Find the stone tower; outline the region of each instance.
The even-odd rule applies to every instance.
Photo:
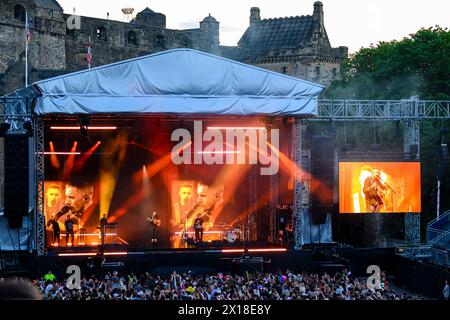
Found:
[[[323,26],[324,21],[324,17],[323,6],[322,2],[318,1],[317,0],[314,4],[313,18],[317,21],[319,21]]]
[[[147,7],[142,11],[137,14],[135,19],[131,22],[133,22],[137,24],[141,24],[153,27],[157,27],[165,29],[166,27],[166,17],[164,14],[155,12],[149,8]]]
[[[261,20],[260,15],[260,9],[257,7],[252,7],[250,10],[250,26],[254,23]]]
[[[200,29],[204,34],[205,40],[204,42],[206,46],[205,51],[215,54],[220,54],[219,46],[220,42],[219,37],[219,22],[213,17],[209,14],[208,16],[203,19],[200,23]]]

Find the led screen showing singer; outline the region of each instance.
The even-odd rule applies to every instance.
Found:
[[[340,213],[384,213],[407,212],[421,212],[420,163],[421,162],[339,162],[339,203]]]

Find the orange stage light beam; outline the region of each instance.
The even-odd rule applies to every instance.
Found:
[[[272,149],[272,152],[276,152],[279,158],[281,165],[281,169],[290,174],[295,175],[295,174],[295,170],[299,170],[301,176],[303,176],[305,180],[308,179],[310,180],[310,188],[309,192],[311,193],[321,190],[318,194],[319,199],[325,193],[334,192],[330,188],[321,181],[309,173],[304,171],[300,168],[287,156],[281,152],[268,142],[267,141],[268,146]],[[296,181],[299,182],[301,181]]]
[[[140,203],[145,196],[144,190],[140,189],[140,191],[129,198],[114,212],[110,215],[111,219],[111,222],[115,222],[119,218],[125,214],[132,208]],[[148,176],[149,180],[164,168],[171,163],[171,154],[167,154],[153,163],[149,165],[145,166],[146,172]],[[138,186],[142,183],[143,177],[143,170],[139,170],[134,174],[133,178],[133,182]],[[190,142],[183,148],[181,147],[174,152],[178,152],[188,147],[192,143]]]
[[[154,148],[150,148],[137,142],[133,141],[127,144],[134,146],[135,146],[142,149],[154,154],[157,156],[162,156],[163,154],[163,152]]]
[[[269,190],[260,197],[259,197],[257,201],[248,208],[244,209],[244,211],[239,214],[238,218],[231,222],[230,224],[232,225],[242,220],[251,214],[255,212],[265,205],[270,199],[270,190]]]
[[[115,138],[107,143],[104,147],[104,152],[100,160],[100,177],[99,181],[100,183],[100,214],[105,214],[109,212],[112,197],[117,184],[117,179],[120,169],[124,163],[127,147],[128,136],[124,133],[119,133]]]
[[[97,143],[92,146],[76,163],[75,166],[75,171],[78,171],[82,169],[91,156],[95,151],[101,144],[100,140],[99,142],[98,140]]]
[[[55,150],[54,146],[53,141],[50,141],[50,149],[51,155],[50,159],[52,167],[53,167],[57,170],[60,170],[61,166],[61,165],[56,154],[55,155]]]
[[[74,167],[76,151],[77,149],[78,143],[79,142],[75,141],[72,146],[70,153],[71,153],[67,159],[65,163],[65,172],[67,176],[71,176],[70,175],[72,172]]]

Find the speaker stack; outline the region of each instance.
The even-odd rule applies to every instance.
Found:
[[[326,220],[327,214],[333,212],[334,175],[335,161],[334,157],[335,151],[335,138],[330,136],[312,136],[311,155],[311,184],[315,186],[314,190],[311,190],[310,198],[312,221],[315,224],[324,224]]]
[[[28,214],[29,206],[29,152],[28,135],[18,134],[20,135],[6,135],[4,139],[4,216],[8,219],[10,228],[17,229],[22,227],[22,218]]]

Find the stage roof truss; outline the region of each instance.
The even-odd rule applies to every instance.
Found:
[[[325,100],[323,99],[318,101],[318,117],[315,119],[324,120],[343,120],[347,121],[356,120],[360,121],[369,120],[418,120],[441,119],[450,119],[450,101],[416,100]]]

